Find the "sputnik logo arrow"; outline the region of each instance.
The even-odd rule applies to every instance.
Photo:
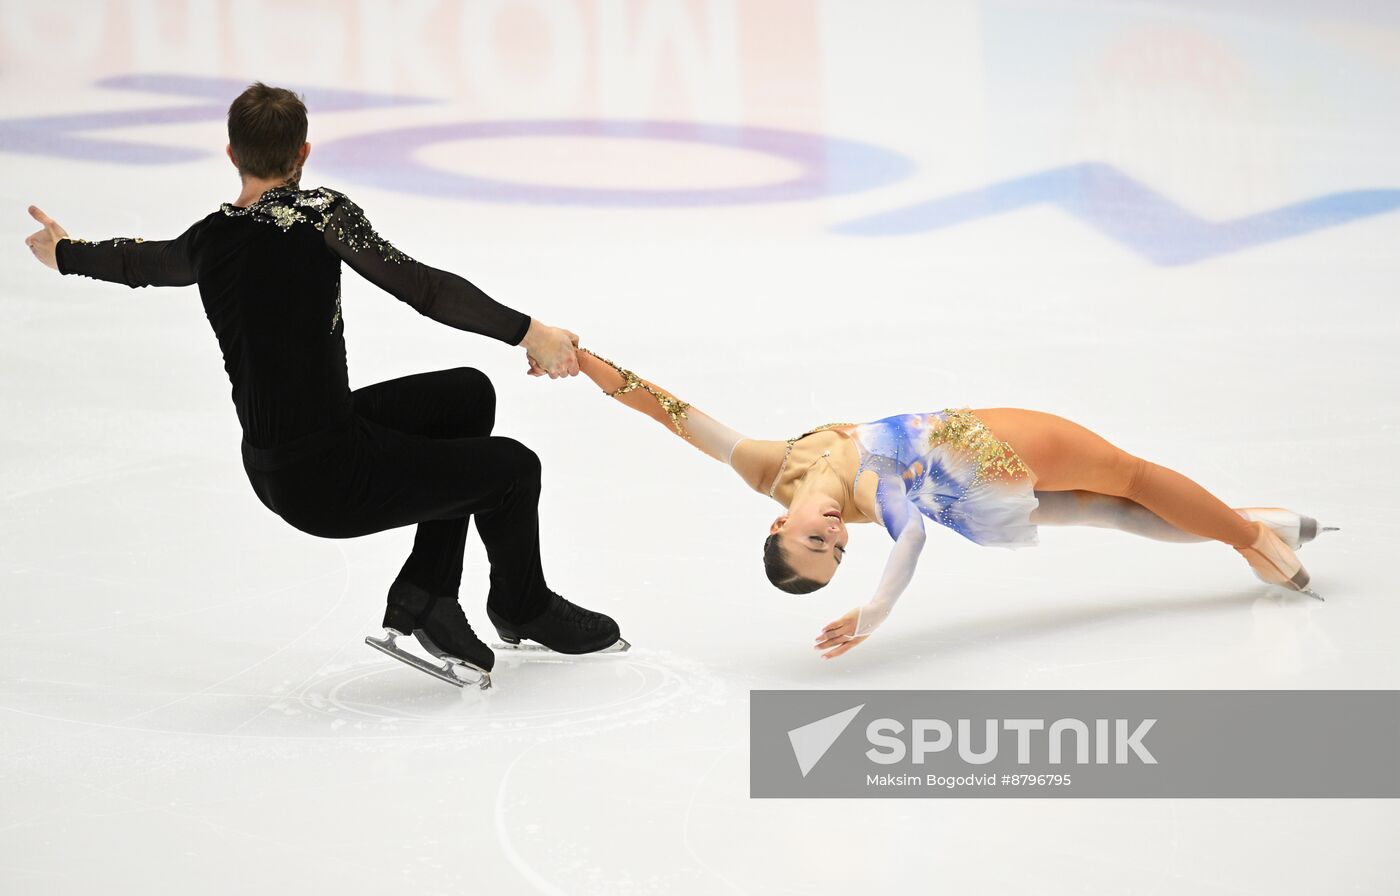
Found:
[[[805,778],[809,772],[820,760],[863,708],[865,703],[788,731],[788,736],[802,775]]]

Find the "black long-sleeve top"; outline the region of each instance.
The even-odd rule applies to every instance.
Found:
[[[272,449],[343,424],[352,414],[340,300],[340,262],[345,261],[353,270],[433,320],[515,345],[522,342],[531,318],[496,302],[464,278],[417,262],[377,235],[360,208],[345,195],[325,188],[304,191],[282,186],[268,191],[247,208],[226,204],[171,241],[119,238],[100,242],[66,239],[57,244],[58,270],[136,287],[198,285],[206,315],[218,338],[245,442],[256,449]]]

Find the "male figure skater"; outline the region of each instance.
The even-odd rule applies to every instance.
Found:
[[[410,376],[350,391],[340,303],[341,262],[434,321],[524,347],[532,374],[577,375],[577,336],[501,305],[462,277],[418,263],[378,235],[356,203],[331,189],[300,190],[299,181],[308,153],[306,108],[296,93],[255,83],[234,100],[228,112],[228,155],[243,182],[239,196],[170,241],[116,238],[95,243],[76,239],[35,206],[28,211],[44,228],[25,240],[37,259],[55,270],[139,287],[196,285],[222,351],[242,432],[242,457],[252,487],[264,505],[300,530],[322,537],[348,538],[417,523],[414,547],[388,591],[384,639],[367,638],[368,643],[430,674],[462,686],[453,664],[475,670],[477,685],[488,688],[495,655],[473,632],[457,600],[469,519],[474,516],[491,565],[486,614],[504,641],[517,646],[524,638],[566,654],[627,648],[613,619],[575,605],[548,589],[540,561],[537,506],[541,485],[539,459],[529,448],[510,438],[492,436],[496,395],[485,373],[466,367]],[[395,646],[394,637],[411,633],[444,664],[437,666]]]

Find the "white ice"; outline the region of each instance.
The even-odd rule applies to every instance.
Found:
[[[225,3],[0,3],[0,91],[7,127],[0,268],[0,892],[29,893],[787,893],[842,892],[1240,894],[1395,893],[1400,806],[1383,800],[751,800],[748,795],[748,690],[758,688],[1400,688],[1393,558],[1400,428],[1399,212],[1356,214],[1357,197],[1313,216],[1311,231],[1237,248],[1208,233],[1204,258],[1162,264],[1124,234],[1140,208],[1112,209],[1098,228],[1062,203],[1031,203],[926,232],[879,236],[836,233],[847,222],[1081,162],[1110,165],[1205,227],[1333,194],[1400,189],[1400,19],[1391,3],[1363,3],[697,2]],[[632,651],[582,660],[501,654],[493,692],[457,691],[365,647],[413,533],[408,528],[339,543],[300,534],[264,509],[246,483],[219,353],[194,290],[130,290],[43,270],[23,247],[33,201],[79,237],[170,237],[237,193],[220,120],[123,124],[83,135],[196,151],[189,160],[140,165],[64,157],[64,135],[22,143],[13,119],[180,107],[190,99],[102,87],[101,79],[148,72],[428,97],[432,104],[313,114],[307,183],[351,193],[385,234],[417,258],[452,269],[753,436],[787,437],[819,423],[962,405],[1039,407],[1082,422],[1131,451],[1187,473],[1231,503],[1289,506],[1341,527],[1300,552],[1326,602],[1262,587],[1222,545],[1168,545],[1095,529],[1046,529],[1036,551],[984,550],[937,530],[913,586],[876,637],[834,662],[809,647],[821,626],[868,597],[889,542],[880,531],[855,531],[845,570],[830,588],[802,598],[774,592],[760,572],[760,541],[777,508],[652,423],[609,404],[588,382],[529,379],[521,351],[434,325],[347,273],[344,310],[353,385],[460,364],[487,370],[501,396],[497,431],[533,445],[544,460],[543,539],[549,583],[569,598],[617,617]],[[907,177],[867,190],[807,199],[698,207],[507,203],[411,193],[318,171],[316,150],[356,134],[454,122],[607,119],[698,121],[832,135],[886,147],[913,163]],[[445,172],[540,186],[645,190],[756,187],[794,176],[795,164],[760,151],[641,139],[556,136],[453,140],[420,149],[416,161]],[[462,604],[484,631],[485,558],[475,537],[468,543]],[[1152,245],[1165,252],[1198,233],[1185,223]]]

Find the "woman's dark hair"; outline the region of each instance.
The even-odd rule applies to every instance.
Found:
[[[794,594],[807,594],[822,588],[826,583],[803,577],[791,566],[781,545],[778,540],[778,536],[775,532],[767,538],[764,545],[764,564],[767,575],[771,583],[783,591]]]
[[[273,178],[294,173],[296,155],[306,140],[308,127],[306,108],[301,98],[292,91],[255,82],[234,100],[229,108],[227,122],[229,143],[240,174],[260,178]]]

